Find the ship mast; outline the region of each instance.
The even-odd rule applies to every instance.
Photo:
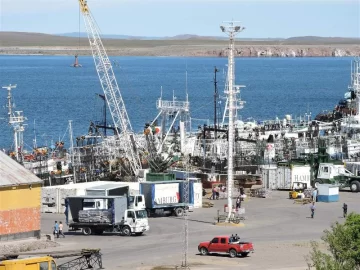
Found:
[[[356,117],[359,118],[360,118],[360,58],[353,60],[352,67],[352,81],[351,90],[354,91],[354,92],[356,96]]]
[[[17,85],[11,85],[7,86],[3,86],[2,88],[7,90],[8,92],[7,98],[8,116],[9,122],[7,123],[13,127],[14,135],[14,150],[15,156],[17,161],[22,162],[23,142],[24,122],[26,119],[23,115],[23,111],[17,111],[13,112],[12,98],[11,94],[11,90],[15,89]]]
[[[233,169],[234,147],[234,120],[236,105],[234,102],[236,99],[236,92],[239,91],[238,87],[235,88],[234,79],[234,43],[236,34],[244,30],[245,28],[234,24],[237,23],[233,21],[231,22],[223,22],[228,24],[220,27],[220,28],[224,33],[228,34],[230,43],[229,45],[228,62],[228,91],[226,91],[228,98],[228,109],[229,113],[228,132],[228,178],[227,182],[228,200],[228,207],[229,211],[227,221],[231,218],[232,212],[232,197],[233,175]]]

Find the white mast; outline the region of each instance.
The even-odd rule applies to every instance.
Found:
[[[351,90],[353,90],[356,96],[356,117],[360,118],[360,58],[358,59],[354,59],[352,65],[352,83]]]
[[[18,161],[22,161],[23,143],[23,138],[24,124],[23,124],[26,119],[23,115],[23,111],[17,111],[13,112],[13,107],[12,103],[11,90],[16,88],[17,85],[11,85],[11,84],[8,86],[3,86],[2,88],[7,90],[8,92],[8,97],[7,95],[8,102],[8,106],[7,104],[8,109],[9,125],[13,126],[14,134],[14,150],[16,158]]]
[[[225,26],[220,26],[221,30],[229,35],[230,44],[229,48],[228,61],[228,92],[227,90],[228,98],[229,121],[228,126],[228,165],[228,179],[227,183],[228,199],[228,207],[229,211],[228,216],[228,220],[230,219],[232,212],[232,197],[233,175],[233,165],[234,143],[234,111],[237,105],[233,103],[236,99],[236,91],[234,81],[234,41],[236,34],[244,30],[245,28],[235,24],[234,20],[231,22],[223,22],[228,24]]]
[[[73,137],[72,120],[69,120],[69,127],[70,143],[70,148],[71,162],[72,164],[74,181],[72,182],[76,183],[76,174],[74,168],[74,150]]]

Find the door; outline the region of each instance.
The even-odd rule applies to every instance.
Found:
[[[133,207],[137,210],[140,210],[145,209],[145,203],[144,196],[142,195],[139,195],[135,196],[135,207]]]
[[[218,244],[219,248],[218,252],[227,252],[228,247],[227,243],[227,239],[225,238],[220,238],[220,243]]]
[[[219,252],[219,238],[213,238],[209,246],[209,250],[207,251],[212,252]]]
[[[132,210],[127,210],[127,215],[126,220],[127,224],[131,227],[134,227],[135,225],[135,212]]]

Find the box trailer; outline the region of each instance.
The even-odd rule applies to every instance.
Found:
[[[149,216],[156,214],[172,214],[178,216],[182,216],[185,211],[189,209],[188,204],[184,203],[181,195],[183,194],[181,183],[184,181],[170,181],[168,182],[163,181],[159,182],[146,182],[140,183],[140,194],[144,195],[145,201],[145,208]]]

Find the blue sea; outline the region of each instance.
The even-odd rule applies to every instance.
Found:
[[[103,94],[94,65],[92,57],[80,57],[79,61],[84,67],[75,69],[69,66],[75,61],[73,56],[0,56],[0,85],[17,84],[17,88],[12,91],[16,110],[21,110],[27,118],[24,136],[25,148],[31,148],[35,135],[39,145],[51,145],[60,139],[69,145],[68,124],[72,119],[74,137],[87,133],[90,120],[101,120],[102,101],[95,93]],[[246,101],[244,108],[240,113],[243,120],[250,118],[261,120],[273,119],[276,117],[283,118],[287,113],[297,117],[311,111],[313,117],[321,111],[334,108],[335,104],[342,98],[350,82],[350,68],[352,58],[236,58],[236,84],[247,85],[241,92],[242,99]],[[110,57],[120,65],[113,67],[134,131],[140,132],[146,122],[150,121],[157,115],[156,102],[160,95],[162,86],[164,99],[172,99],[174,94],[178,100],[184,100],[187,88],[191,109],[192,125],[194,129],[200,124],[213,121],[213,70],[215,65],[219,70],[218,77],[218,88],[221,96],[225,96],[223,92],[224,87],[227,58],[141,57]],[[13,135],[11,127],[7,123],[7,91],[0,88],[0,142],[0,148],[11,148]]]

